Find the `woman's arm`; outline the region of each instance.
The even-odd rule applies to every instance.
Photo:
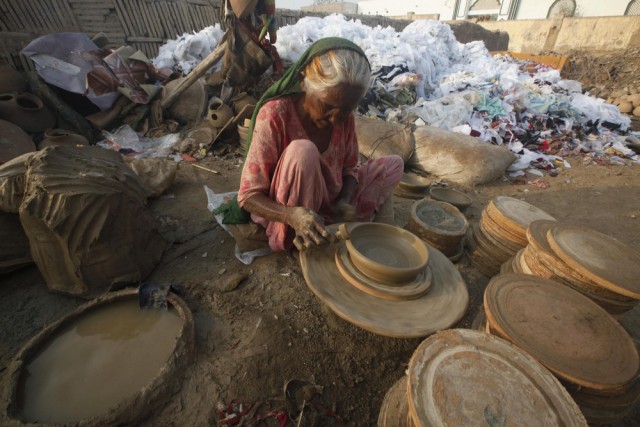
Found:
[[[263,194],[256,194],[248,198],[244,203],[243,208],[249,212],[273,222],[280,222],[288,225],[294,229],[296,234],[293,243],[300,250],[321,244],[326,241],[330,241],[331,236],[324,227],[324,220],[312,210],[302,207],[290,207],[282,205],[272,200],[267,196]]]

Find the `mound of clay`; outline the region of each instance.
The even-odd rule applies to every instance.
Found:
[[[413,153],[415,146],[412,127],[409,125],[389,122],[357,116],[355,120],[356,131],[360,154],[369,159],[376,158],[393,154],[399,155],[406,162],[410,158]]]
[[[414,133],[416,150],[408,164],[415,169],[438,177],[444,180],[467,186],[479,185],[493,181],[503,175],[508,167],[517,157],[505,147],[499,147],[466,135],[428,126],[419,126]]]
[[[32,256],[44,278],[50,291],[86,297],[91,297],[117,287],[141,281],[148,276],[160,259],[165,243],[156,229],[152,218],[145,209],[146,190],[134,172],[126,166],[118,152],[92,147],[71,147],[59,146],[45,149],[33,155],[27,163],[24,196],[19,209],[20,220],[30,243]]]

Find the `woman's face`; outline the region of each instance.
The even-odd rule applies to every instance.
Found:
[[[303,104],[303,108],[315,125],[319,128],[325,128],[331,126],[335,126],[343,122],[348,116],[352,112],[356,109],[363,93],[362,87],[343,83],[336,86],[317,92],[305,93]]]

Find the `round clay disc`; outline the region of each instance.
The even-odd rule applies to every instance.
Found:
[[[596,390],[604,390],[625,387],[638,373],[640,362],[637,351],[630,336],[615,319],[593,301],[580,293],[556,282],[530,275],[504,274],[493,278],[485,290],[484,305],[491,330],[529,353],[560,378],[583,387]]]
[[[393,385],[387,392],[383,400],[379,414],[377,427],[410,427],[408,422],[409,420],[407,393],[407,377],[403,375],[403,377],[393,384]]]
[[[623,295],[636,299],[640,299],[640,253],[616,239],[602,233],[587,228],[562,224],[557,224],[550,229],[547,235],[547,239],[555,254],[568,265],[580,273],[601,286]]]
[[[457,269],[445,255],[429,246],[429,266],[432,273],[432,283],[429,292],[417,299],[396,301],[376,297],[360,290],[348,283],[338,270],[335,261],[335,253],[344,242],[339,242],[300,253],[301,268],[307,284],[317,297],[341,318],[373,333],[391,337],[408,338],[423,337],[440,330],[449,328],[454,325],[463,317],[468,305],[469,297],[466,285]],[[328,226],[328,231],[334,234],[337,230],[337,225]]]
[[[412,299],[418,298],[428,292],[432,283],[432,274],[429,267],[419,273],[415,279],[409,282],[400,284],[396,283],[389,283],[378,281],[369,277],[358,270],[351,260],[347,249],[345,245],[340,245],[335,255],[336,266],[342,275],[350,284],[367,293],[381,298],[393,300]]]
[[[491,201],[491,202],[507,223],[507,227],[517,224],[522,229],[523,234],[533,221],[543,219],[550,220],[554,220],[556,219],[546,212],[524,201],[510,197],[504,196],[498,196]]]
[[[477,331],[462,329],[453,329],[440,332],[428,338],[420,344],[410,360],[408,372],[408,395],[409,411],[415,426],[480,425],[498,426],[503,425],[534,426],[548,425],[587,426],[586,422],[579,409],[568,393],[556,378],[530,356],[503,339]]]

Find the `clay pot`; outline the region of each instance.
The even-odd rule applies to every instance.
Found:
[[[56,125],[56,119],[53,113],[44,104],[40,98],[30,93],[25,92],[20,94],[12,93],[8,93],[0,94],[0,119],[9,121],[17,125],[26,131],[32,133],[41,132]]]
[[[243,92],[233,97],[230,100],[235,114],[239,114],[243,109],[247,105],[251,105],[255,106],[257,104],[257,100],[253,97],[245,92]]]
[[[361,223],[348,230],[344,223],[339,228],[338,237],[344,240],[351,260],[358,270],[372,279],[390,283],[403,283],[413,279],[426,268],[429,261],[429,252],[425,244],[414,234],[401,228],[390,225],[378,223]]]
[[[4,120],[0,120],[0,164],[5,163],[23,154],[35,151],[36,147],[31,138],[25,131],[18,126],[10,122]]]
[[[44,135],[44,139],[39,143],[38,148],[43,149],[47,147],[64,145],[65,146],[75,147],[79,145],[89,145],[89,141],[83,136],[73,132],[63,129],[48,129]]]
[[[8,64],[4,64],[0,63],[0,93],[8,93],[13,92],[17,93],[24,92],[28,90],[28,85],[27,81],[21,73],[16,70]]]
[[[232,109],[227,105],[221,99],[217,97],[212,97],[208,105],[207,118],[210,124],[217,128],[222,128],[234,115]]]

